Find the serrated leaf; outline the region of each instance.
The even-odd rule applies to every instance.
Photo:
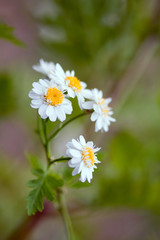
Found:
[[[50,181],[50,183],[54,188],[61,187],[64,185],[64,181],[63,180],[59,175],[55,174],[52,173],[54,172],[49,172],[48,176],[47,177],[49,183]]]
[[[44,171],[41,169],[36,168],[38,169],[36,169],[34,168],[31,170],[34,175],[40,177],[42,177],[44,175]]]
[[[37,178],[29,181],[27,185],[29,186],[27,187],[33,188],[29,194],[27,200],[27,209],[28,215],[30,215],[35,214],[37,210],[40,211],[44,210],[43,209],[43,204],[44,198],[45,196],[47,200],[54,201],[55,199],[55,189],[57,189],[59,187],[63,186],[63,181],[58,175],[54,175],[51,171],[46,170],[46,171],[41,170],[43,169],[32,169],[33,174],[36,176],[37,176]]]
[[[47,200],[52,201],[55,199],[55,192],[53,191],[53,187],[48,183],[47,178],[45,182],[44,180],[44,185],[42,191],[43,189],[43,193]]]
[[[29,188],[33,188],[37,186],[39,180],[37,179],[31,179],[33,180],[29,180],[27,184],[27,185]]]
[[[37,186],[37,188],[31,191],[28,196],[27,201],[28,201],[27,208],[28,214],[29,216],[35,214],[37,210],[42,211],[43,209],[43,197],[42,192],[40,187],[38,188]]]

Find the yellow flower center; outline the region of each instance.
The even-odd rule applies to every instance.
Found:
[[[86,147],[82,152],[82,159],[84,162],[84,163],[88,168],[94,165],[95,159],[95,157],[93,149],[90,147]]]
[[[58,89],[54,87],[53,88],[49,88],[47,91],[47,93],[45,97],[47,101],[48,102],[53,106],[55,106],[61,104],[63,101],[63,96],[62,92]]]
[[[106,115],[108,115],[109,109],[108,110],[108,105],[104,104],[105,103],[105,99],[104,98],[100,99],[100,100],[99,104],[102,112]]]
[[[80,92],[82,88],[80,81],[75,77],[69,76],[65,78],[65,81],[69,81],[69,85],[72,89],[73,88],[74,91],[76,91]]]

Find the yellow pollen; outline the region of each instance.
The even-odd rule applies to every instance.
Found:
[[[105,99],[102,99],[100,103],[101,106],[105,101]]]
[[[80,92],[82,88],[82,87],[79,80],[75,77],[69,76],[65,78],[65,81],[68,81],[69,79],[69,85],[72,89],[73,88],[74,91],[76,91]]]
[[[47,91],[47,93],[45,97],[47,102],[48,102],[53,106],[55,106],[61,104],[63,101],[63,96],[62,92],[58,89],[54,87],[53,88],[49,88]]]
[[[108,109],[108,105],[103,105],[105,103],[105,99],[103,97],[99,103],[102,112],[106,115],[108,115],[109,109]],[[100,99],[99,100],[100,100]],[[102,105],[103,105],[103,106]]]
[[[84,151],[82,153],[82,159],[84,162],[84,163],[88,168],[94,165],[95,159],[94,152],[92,148],[90,147],[86,147]]]
[[[104,113],[106,113],[110,110],[106,109],[105,108]]]

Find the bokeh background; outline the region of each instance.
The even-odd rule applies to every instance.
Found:
[[[101,161],[91,184],[80,184],[76,182],[69,184],[71,172],[64,162],[59,169],[68,180],[65,193],[77,240],[85,239],[100,240],[160,240],[160,0],[154,0],[38,0],[4,0],[0,0],[0,124],[0,239],[17,240],[65,240],[65,234],[62,220],[55,206],[46,201],[44,211],[31,217],[27,217],[26,208],[26,197],[28,193],[26,182],[31,178],[30,167],[26,156],[29,152],[38,156],[40,161],[44,161],[44,153],[40,142],[35,132],[36,126],[36,111],[30,107],[30,101],[28,94],[33,81],[38,81],[41,75],[33,71],[32,65],[37,64],[40,58],[49,61],[58,62],[66,69],[74,69],[79,79],[86,82],[89,88],[95,88],[102,89],[105,97],[113,97],[112,105],[117,122],[112,124],[108,133],[94,133],[94,126],[88,117],[79,120],[68,126],[56,138],[51,147],[52,153],[55,157],[64,154],[66,142],[82,134],[89,140],[93,140],[96,145],[103,147],[99,157]],[[81,111],[75,106],[74,115]]]

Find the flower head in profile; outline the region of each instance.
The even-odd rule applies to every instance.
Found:
[[[55,64],[52,62],[47,62],[42,59],[41,58],[39,64],[33,66],[33,68],[34,70],[43,74],[44,74],[44,75],[49,77],[51,73],[55,70]]]
[[[57,117],[62,123],[66,118],[66,114],[71,114],[72,110],[72,105],[70,101],[68,100],[64,94],[62,89],[54,83],[45,79],[40,79],[39,82],[35,82],[32,84],[33,86],[32,90],[29,92],[29,96],[32,100],[31,103],[31,107],[39,110],[38,111],[38,112],[41,117],[41,118],[46,119],[48,116],[51,122],[57,121]]]
[[[73,71],[68,71],[64,72],[64,71],[60,65],[61,64],[56,64],[54,73],[53,71],[52,74],[52,76],[49,76],[54,80],[52,81],[56,81],[56,83],[62,85],[64,89],[68,92],[69,97],[73,98],[77,96],[79,105],[82,110],[82,105],[84,102],[85,98],[89,97],[88,96],[88,91],[90,90],[85,89],[87,85],[83,82],[78,79],[75,75],[75,72]]]
[[[91,121],[96,121],[95,128],[95,130],[96,132],[100,130],[103,132],[103,131],[107,132],[109,128],[110,122],[115,122],[116,120],[112,117],[111,116],[113,113],[112,108],[108,106],[111,101],[111,98],[103,98],[103,92],[95,88],[96,89],[91,90],[90,93],[90,101],[86,101],[83,105],[83,108],[86,109],[92,109],[94,110],[91,116]]]
[[[95,168],[97,168],[96,163],[100,163],[97,158],[96,156],[96,152],[97,152],[101,149],[99,148],[95,148],[92,141],[86,142],[83,136],[81,135],[78,140],[72,139],[72,141],[67,143],[67,149],[66,153],[71,159],[68,163],[69,167],[75,168],[74,169],[72,173],[73,176],[77,174],[81,173],[80,180],[82,182],[86,182],[84,181],[88,180],[89,184],[92,178],[92,173],[93,173]]]

